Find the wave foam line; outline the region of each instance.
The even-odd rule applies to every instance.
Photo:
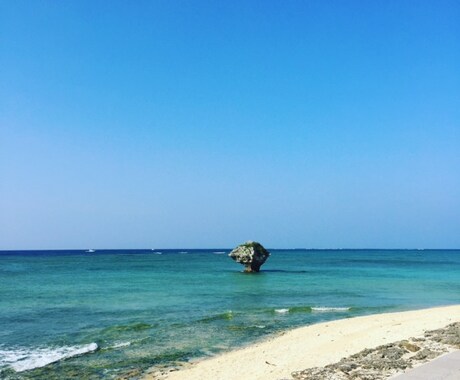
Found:
[[[311,307],[312,311],[321,312],[339,312],[348,311],[352,308],[348,307]]]
[[[18,350],[0,350],[0,366],[8,365],[17,372],[21,372],[42,367],[55,362],[77,356],[96,351],[99,346],[95,343],[89,343],[91,344],[80,346],[72,346],[56,348],[16,349]]]
[[[116,343],[110,348],[116,348],[127,347],[131,345],[131,342],[127,341],[128,342],[122,342]]]
[[[297,306],[295,307],[286,308],[274,309],[275,313],[283,314],[288,313],[300,313],[321,312],[341,312],[350,311],[352,307],[319,307],[301,306]]]
[[[287,313],[289,312],[289,309],[285,308],[281,309],[275,309],[276,314],[277,313],[282,313],[280,314]]]

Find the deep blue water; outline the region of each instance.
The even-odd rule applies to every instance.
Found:
[[[86,252],[82,251],[0,251],[0,379],[92,379],[115,378],[135,369],[140,372],[154,365],[169,365],[175,362],[211,355],[251,342],[281,330],[322,321],[368,314],[460,303],[460,250],[274,250],[259,274],[243,274],[241,266],[227,257],[228,249],[204,250],[171,250],[127,250]]]

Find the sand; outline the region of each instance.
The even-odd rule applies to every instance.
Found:
[[[295,371],[317,366],[322,366],[339,361],[343,357],[349,356],[366,348],[372,348],[399,340],[420,336],[426,331],[441,328],[451,323],[460,321],[460,305],[450,306],[403,312],[380,314],[345,319],[322,323],[294,329],[250,346],[197,362],[188,368],[175,372],[171,372],[168,376],[168,380],[205,380],[209,379],[230,380],[263,380],[270,380],[291,379],[290,374]],[[154,379],[153,375],[147,375],[145,379]]]

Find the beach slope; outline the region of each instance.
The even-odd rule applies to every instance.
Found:
[[[322,366],[339,361],[342,358],[356,353],[366,348],[372,348],[392,342],[422,335],[425,331],[442,328],[451,323],[460,321],[460,305],[450,306],[403,312],[380,314],[344,319],[312,325],[291,330],[253,345],[194,363],[191,367],[175,372],[171,372],[168,376],[168,380],[192,380],[215,379],[223,380],[260,379],[268,380],[289,379],[292,372],[311,367]],[[154,375],[147,375],[145,379],[154,379]]]

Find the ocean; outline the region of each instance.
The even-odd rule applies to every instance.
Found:
[[[171,366],[181,362],[209,356],[256,341],[279,331],[319,322],[368,314],[407,310],[460,303],[460,250],[271,250],[271,256],[258,274],[242,274],[243,267],[228,257],[229,249],[200,250],[150,250],[43,251],[0,251],[0,378],[8,380],[25,379],[116,379],[123,376],[135,379],[151,366]]]

